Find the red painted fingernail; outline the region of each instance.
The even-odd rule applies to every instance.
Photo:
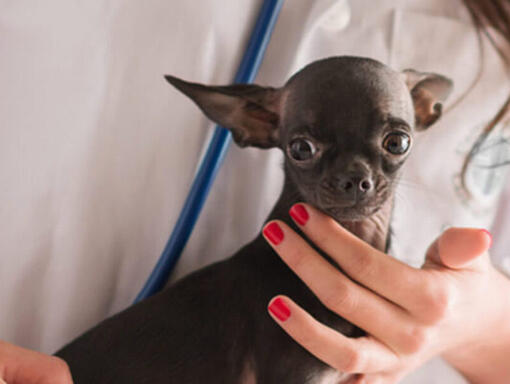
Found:
[[[303,226],[304,225],[305,225],[309,218],[309,215],[305,207],[301,204],[296,204],[291,207],[289,213],[294,220],[299,224]]]
[[[263,229],[263,234],[267,237],[272,244],[277,245],[283,240],[284,236],[284,233],[278,224],[279,223],[273,222],[269,224]]]
[[[489,244],[488,248],[490,248],[492,246],[493,240],[492,234],[487,230],[485,229],[480,230],[483,232],[488,236],[489,240]]]
[[[271,313],[281,321],[285,321],[289,318],[290,314],[290,310],[288,307],[281,298],[279,298],[279,297],[272,301],[268,308]]]

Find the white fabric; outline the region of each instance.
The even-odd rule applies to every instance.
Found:
[[[194,81],[221,84],[230,83],[260,2],[253,0],[150,1],[93,0],[85,1],[0,1],[0,309],[0,338],[50,353],[101,319],[130,305],[156,261],[178,216],[211,125],[192,103],[163,81],[164,72]],[[505,168],[471,167],[467,179],[475,198],[466,201],[458,189],[458,175],[463,158],[480,129],[497,111],[510,91],[502,62],[486,40],[482,51],[462,1],[422,0],[288,0],[284,6],[258,78],[261,84],[280,85],[299,68],[317,58],[347,54],[373,57],[398,69],[411,68],[442,73],[455,80],[455,89],[442,122],[417,138],[398,192],[393,225],[396,239],[393,255],[418,266],[429,243],[448,225],[490,227],[495,213],[494,204],[503,185]],[[256,235],[278,195],[281,185],[281,154],[276,150],[239,149],[233,145],[175,274],[179,277],[194,269],[227,256]],[[454,383],[463,381],[438,359],[408,378],[405,383]],[[498,132],[490,138],[492,146],[477,156],[478,165],[490,165],[505,159],[508,149]],[[504,267],[510,243],[502,234],[492,256]],[[508,228],[509,205],[501,205],[496,235]],[[480,70],[482,75],[465,98],[454,104],[474,83]]]

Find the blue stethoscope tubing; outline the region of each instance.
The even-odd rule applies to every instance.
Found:
[[[135,303],[151,296],[163,289],[189,238],[203,206],[208,194],[225,156],[231,140],[231,135],[228,130],[218,125],[215,129],[198,169],[187,197],[171,235],[160,257],[145,284],[135,299]],[[233,83],[251,83],[256,77],[284,0],[264,0],[260,10],[250,38]]]

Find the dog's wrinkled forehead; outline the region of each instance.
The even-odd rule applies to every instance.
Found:
[[[401,120],[412,128],[414,124],[414,109],[411,97],[402,75],[376,61],[351,57],[338,57],[312,63],[292,77],[285,86],[282,109],[283,115],[282,126],[290,132],[282,132],[284,136],[292,133],[296,129],[301,130],[304,124],[319,134],[334,135],[343,135],[348,131],[358,134],[367,134],[376,125],[384,124],[386,120]]]

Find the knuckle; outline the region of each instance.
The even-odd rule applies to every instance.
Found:
[[[368,277],[373,276],[377,276],[377,265],[374,261],[373,255],[367,251],[359,252],[356,256],[356,262],[350,266],[354,273],[358,276],[363,275]]]
[[[448,314],[451,308],[453,300],[453,287],[445,281],[434,284],[428,283],[424,291],[422,306],[422,314],[425,321],[430,324],[436,324],[445,318]]]
[[[345,282],[336,282],[333,286],[328,289],[329,292],[325,295],[322,301],[325,306],[331,310],[335,312],[341,312],[344,314],[353,312],[356,308],[356,297],[353,291],[348,286]]]
[[[402,352],[407,353],[416,353],[422,350],[429,344],[430,340],[430,331],[428,328],[421,326],[414,326],[407,329],[402,338]]]
[[[299,337],[299,342],[309,350],[312,351],[317,351],[323,347],[323,343],[324,337],[322,333],[314,327],[310,327],[312,328],[306,330],[306,332],[301,332],[300,339]]]
[[[300,271],[306,269],[310,259],[309,258],[307,253],[300,249],[298,249],[293,252],[290,253],[288,257],[289,264],[291,264],[295,270]]]
[[[348,373],[354,373],[361,372],[363,369],[364,360],[364,356],[360,349],[358,350],[350,348],[345,353],[340,362],[338,362],[337,367],[338,370]]]
[[[425,307],[429,305],[429,303],[433,301],[435,297],[436,287],[434,283],[430,280],[425,280],[421,287],[421,302]]]
[[[437,292],[436,298],[432,302],[434,310],[439,317],[444,317],[448,310],[451,305],[452,299],[452,295],[450,289],[446,287],[441,287]]]

